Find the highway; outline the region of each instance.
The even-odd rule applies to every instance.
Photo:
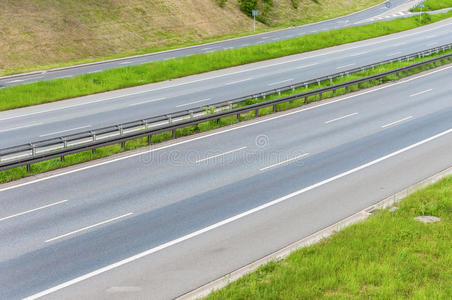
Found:
[[[132,57],[126,57],[121,59],[85,65],[73,66],[73,67],[43,71],[4,77],[0,77],[0,87],[11,86],[45,80],[50,80],[60,78],[65,78],[83,74],[94,73],[109,69],[127,66],[138,65],[150,62],[165,60],[173,58],[228,49],[241,48],[252,45],[278,41],[313,33],[346,27],[364,22],[374,22],[373,18],[383,13],[390,12],[405,3],[416,3],[412,0],[391,0],[392,5],[390,9],[386,8],[384,4],[381,4],[363,11],[318,23],[301,26],[244,37],[184,48]]]
[[[293,83],[328,75],[376,62],[398,57],[452,42],[450,33],[452,29],[452,18],[425,27],[383,37],[282,58],[216,71],[148,85],[99,94],[37,106],[0,112],[0,148],[17,145],[120,123],[201,106],[208,106],[209,104],[289,85]]]
[[[49,299],[111,299],[138,298],[167,299],[175,297],[311,234],[371,205],[405,187],[452,165],[452,101],[452,66],[447,66],[396,82],[228,127],[200,135],[184,138],[115,157],[0,186],[0,298],[5,299],[45,296]]]

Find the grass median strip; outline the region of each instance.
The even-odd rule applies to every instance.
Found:
[[[260,61],[296,54],[372,38],[403,31],[452,17],[452,12],[428,16],[421,24],[418,17],[406,18],[335,30],[308,35],[288,40],[236,49],[221,51],[178,58],[135,66],[124,67],[105,71],[93,74],[89,74],[50,81],[44,81],[0,89],[0,110],[5,110],[51,102],[81,96],[156,82],[225,68]]]
[[[119,144],[97,148],[95,152],[89,151],[82,152],[65,156],[65,160],[55,159],[32,164],[28,173],[26,166],[0,171],[0,183],[4,183],[53,170],[105,157],[126,151],[144,147],[148,145],[147,137],[126,142],[124,148]],[[435,54],[422,58],[417,58],[409,62],[399,62],[384,65],[358,73],[338,78],[332,81],[327,81],[301,88],[296,89],[282,93],[259,98],[255,99],[249,99],[234,107],[244,106],[266,101],[293,94],[296,94],[317,89],[321,87],[344,82],[391,70],[438,56],[439,54]],[[398,75],[389,75],[384,78],[365,83],[360,86],[356,85],[336,90],[336,93],[330,92],[323,93],[322,97],[315,95],[311,96],[306,99],[301,98],[276,105],[276,112],[298,107],[303,105],[309,103],[332,97],[341,95],[401,78],[432,68],[445,64],[450,63],[450,60],[441,62],[434,64],[425,65]],[[256,117],[256,110],[240,115],[240,120],[235,116],[224,117],[219,119],[185,127],[176,130],[175,136],[178,137],[186,136],[218,128]],[[151,143],[155,144],[172,139],[172,132],[166,132],[152,135]],[[273,113],[273,106],[257,109],[258,116],[261,116]],[[211,112],[215,109],[211,107],[206,109],[207,112]],[[452,53],[451,49],[440,54]]]
[[[297,250],[283,260],[267,264],[224,288],[214,292],[204,299],[360,299],[364,298],[387,299],[452,299],[452,249],[450,245],[452,238],[452,176],[409,196],[397,204],[398,209],[386,209],[377,211],[366,221],[350,226],[318,244]],[[433,216],[441,218],[439,223],[425,224],[414,220],[419,216]]]

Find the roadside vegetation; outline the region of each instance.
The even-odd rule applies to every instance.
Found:
[[[366,221],[350,226],[319,243],[296,251],[283,260],[267,264],[224,288],[210,294],[206,299],[364,299],[452,299],[452,177],[448,177],[407,197],[397,204],[398,209],[394,210],[386,209],[377,211]],[[439,223],[428,224],[420,223],[414,219],[418,216],[435,216],[441,219]]]
[[[353,42],[403,31],[452,17],[452,12],[434,15],[425,15],[420,24],[419,18],[415,17],[394,20],[336,30],[298,37],[288,40],[236,49],[195,55],[150,63],[138,66],[133,66],[108,70],[103,72],[50,81],[44,81],[0,89],[0,110],[5,110],[51,102],[70,98],[161,81],[239,65],[281,57]]]
[[[61,168],[105,157],[126,151],[140,148],[148,146],[147,138],[141,138],[125,143],[124,148],[119,144],[98,148],[95,152],[87,151],[75,154],[67,155],[62,162],[59,158],[37,163],[31,165],[29,173],[25,166],[2,171],[0,171],[0,184]],[[330,82],[329,80],[322,82],[299,88],[278,94],[268,95],[264,98],[249,99],[241,104],[238,104],[234,107],[239,107],[267,101],[277,98],[305,92],[332,85],[361,78],[391,70],[436,57],[445,54],[452,53],[452,50],[444,52],[430,55],[423,58],[416,58],[410,61],[397,62],[383,65],[374,68],[335,79]],[[255,111],[240,115],[240,120],[235,116],[231,116],[186,127],[176,130],[175,137],[182,137],[204,132],[237,123],[241,121],[247,120],[260,116],[268,115],[273,113],[273,107],[259,108],[257,116]],[[391,75],[381,79],[363,83],[360,88],[357,85],[346,88],[337,89],[335,93],[331,92],[323,93],[322,97],[315,95],[307,97],[306,102],[310,103],[356,91],[360,89],[381,84],[390,81],[396,80],[432,68],[452,62],[447,60],[440,63],[426,65],[407,72]],[[305,105],[305,100],[301,98],[289,102],[276,105],[276,112],[287,110]],[[172,139],[172,132],[164,132],[164,133],[152,135],[151,142],[155,144]],[[215,108],[211,107],[205,107],[206,112],[213,112]]]
[[[423,11],[432,11],[441,9],[445,8],[449,8],[452,7],[452,0],[427,0],[423,2],[424,4],[424,8],[422,8],[422,12]],[[411,9],[412,12],[420,12],[421,10],[421,8],[418,6],[414,7],[416,8]]]
[[[320,21],[356,12],[382,2],[382,0],[220,0],[193,0],[189,1],[171,0],[150,1],[146,0],[96,1],[81,0],[77,1],[51,0],[25,0],[19,1],[5,0],[0,2],[0,75],[19,73],[34,70],[39,70],[147,53],[253,34],[253,20],[240,9],[241,3],[260,10],[257,25],[257,32],[262,32]]]

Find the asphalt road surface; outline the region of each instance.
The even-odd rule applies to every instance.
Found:
[[[264,91],[331,74],[416,52],[445,44],[451,43],[452,18],[422,28],[378,38],[302,54],[207,73],[159,83],[94,95],[26,108],[0,112],[0,148],[7,147],[111,125],[192,108]]]
[[[136,57],[127,57],[122,59],[111,61],[106,61],[89,65],[84,65],[76,66],[59,70],[50,70],[42,72],[36,72],[0,78],[0,87],[11,86],[45,80],[70,77],[83,74],[98,72],[109,69],[140,64],[196,54],[216,51],[228,49],[240,48],[252,45],[278,41],[313,33],[341,28],[364,22],[373,18],[381,14],[405,3],[415,2],[412,0],[391,0],[392,7],[389,9],[382,4],[366,10],[349,15],[315,24],[310,24],[262,34],[249,36],[207,44],[157,53],[143,55]]]
[[[166,299],[175,297],[330,225],[418,181],[450,166],[452,162],[452,101],[452,65],[394,83],[239,124],[204,134],[176,140],[137,152],[56,172],[53,176],[28,179],[0,187],[0,299],[17,299],[28,296],[46,296],[50,299]]]

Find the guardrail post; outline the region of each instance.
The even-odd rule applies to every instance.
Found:
[[[282,91],[278,90],[278,95],[281,96],[281,92]]]
[[[67,142],[66,138],[63,137],[61,138],[63,142],[63,148],[66,149],[67,147]],[[64,162],[65,161],[65,157],[63,154],[60,158],[61,162]]]
[[[276,111],[276,104],[273,104],[273,113],[277,112]]]
[[[307,104],[308,102],[308,98],[306,95],[304,98],[304,104]]]
[[[318,86],[320,87],[321,86],[320,81],[321,80],[317,80]]]
[[[255,111],[255,117],[258,117],[259,115],[259,111],[258,107]]]
[[[173,129],[172,132],[172,138],[175,139],[176,137],[176,129]]]
[[[148,135],[147,137],[147,141],[148,145],[151,145],[152,143],[151,139],[152,141],[152,135]]]

